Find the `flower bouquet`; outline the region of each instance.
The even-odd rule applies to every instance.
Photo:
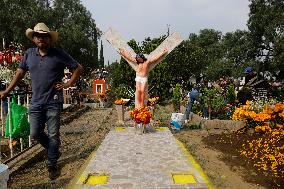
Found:
[[[116,100],[115,100],[114,104],[117,105],[123,105],[127,102],[122,99],[118,99]]]
[[[137,125],[137,127],[142,129],[141,132],[142,133],[146,132],[145,131],[145,126],[149,124],[152,117],[152,113],[150,112],[148,107],[145,107],[141,108],[134,108],[130,113],[130,117],[134,120]]]

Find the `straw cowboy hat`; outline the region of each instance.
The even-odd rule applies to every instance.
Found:
[[[26,36],[31,40],[33,40],[33,33],[37,32],[38,33],[48,33],[51,37],[51,42],[54,43],[58,40],[58,32],[54,31],[50,31],[48,27],[43,23],[38,23],[34,28],[33,30],[30,28],[29,27],[26,31]]]

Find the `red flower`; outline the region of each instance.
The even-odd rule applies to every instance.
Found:
[[[152,117],[146,117],[145,121],[144,119],[144,124],[149,124],[150,122],[150,118]]]

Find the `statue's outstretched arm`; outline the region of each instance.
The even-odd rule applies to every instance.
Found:
[[[161,53],[152,59],[150,60],[149,61],[150,64],[155,63],[161,61],[168,52],[167,48],[166,50],[165,48]]]
[[[135,58],[130,55],[130,53],[129,53],[125,50],[121,48],[119,48],[119,52],[122,56],[123,58],[130,62],[137,63]]]

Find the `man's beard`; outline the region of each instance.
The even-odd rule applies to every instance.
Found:
[[[41,49],[47,49],[51,46],[49,44],[45,43],[40,43],[39,45],[38,43],[38,48]]]

